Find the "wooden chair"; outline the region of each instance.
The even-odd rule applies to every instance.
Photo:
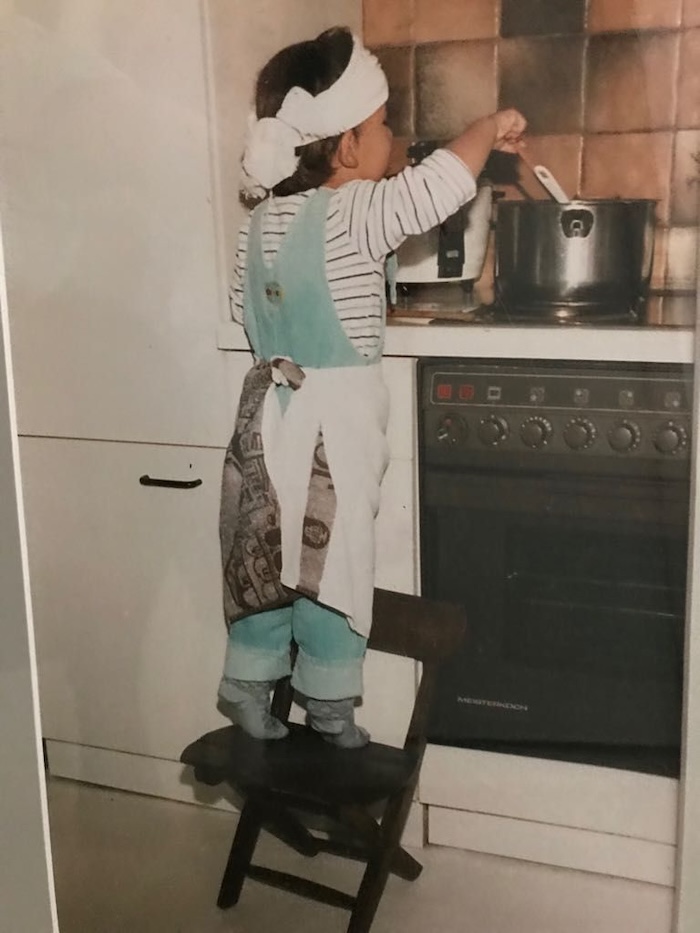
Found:
[[[360,750],[343,750],[329,744],[310,728],[289,723],[290,735],[283,740],[261,741],[248,737],[238,726],[229,726],[204,735],[185,749],[180,761],[193,767],[196,779],[210,786],[226,782],[245,799],[216,903],[222,910],[237,903],[246,877],[351,911],[348,933],[365,933],[370,929],[390,872],[408,880],[416,880],[423,867],[400,846],[425,750],[429,706],[440,660],[454,650],[466,632],[463,608],[377,588],[369,646],[376,650],[422,661],[423,671],[404,747],[399,749],[372,742]],[[327,852],[367,862],[356,896],[285,873],[250,863],[262,827],[306,856]],[[286,722],[293,697],[288,678],[278,683],[273,700],[273,712]],[[310,832],[298,816],[299,812],[330,818],[337,831],[326,837]],[[378,804],[382,806],[379,820],[374,814]]]

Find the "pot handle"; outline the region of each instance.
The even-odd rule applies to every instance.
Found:
[[[588,236],[594,224],[594,214],[591,210],[577,208],[564,211],[561,215],[560,220],[563,232],[567,238],[584,238]]]

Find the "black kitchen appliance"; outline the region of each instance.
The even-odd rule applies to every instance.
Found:
[[[419,361],[419,438],[422,589],[426,596],[464,603],[470,620],[470,642],[444,668],[429,730],[432,742],[584,762],[675,775],[679,760],[689,495],[689,445],[692,369],[682,365],[432,359]]]

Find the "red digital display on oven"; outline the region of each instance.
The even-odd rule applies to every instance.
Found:
[[[452,385],[448,383],[439,383],[436,388],[436,395],[438,400],[445,401],[451,400],[453,391]]]
[[[475,396],[475,386],[472,384],[462,384],[459,388],[459,398],[464,401],[472,401]]]

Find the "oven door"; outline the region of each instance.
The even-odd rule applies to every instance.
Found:
[[[421,534],[423,591],[426,596],[460,602],[467,608],[471,637],[444,669],[433,711],[429,737],[436,743],[467,746],[487,742],[606,746],[679,747],[680,734],[688,507],[688,483],[653,480],[454,471],[430,468],[422,479]]]

